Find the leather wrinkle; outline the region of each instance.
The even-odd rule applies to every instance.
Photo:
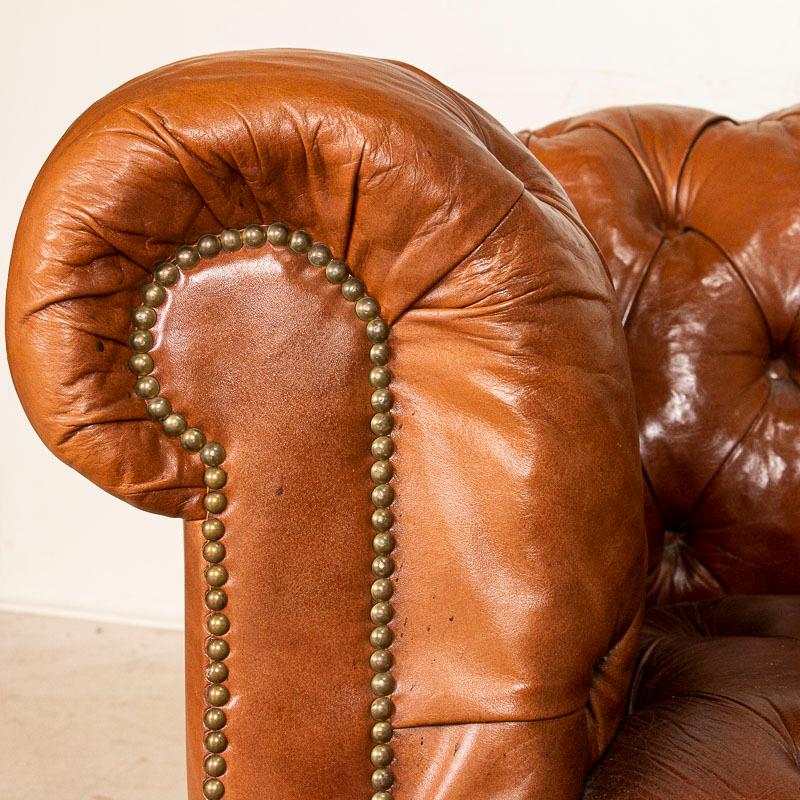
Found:
[[[548,205],[572,223],[588,241],[594,249],[602,264],[609,281],[613,286],[613,281],[609,267],[603,254],[591,233],[579,216],[573,214],[549,200],[549,198],[540,196],[536,196],[536,200],[541,203]]]
[[[360,176],[364,160],[364,156],[366,151],[366,141],[362,143],[358,164],[354,170],[350,188],[351,196],[348,218],[345,230],[345,236],[343,248],[343,259],[347,262],[350,256],[350,250],[352,239],[352,233],[355,227],[358,204],[360,197]]]
[[[165,120],[159,119],[157,124],[150,119],[144,111],[130,107],[120,109],[120,112],[129,114],[146,128],[155,138],[149,138],[144,131],[138,131],[130,128],[110,127],[105,128],[105,132],[109,134],[116,134],[142,141],[150,147],[157,146],[163,154],[175,161],[176,165],[180,166],[181,162],[176,153],[174,148],[166,137],[167,131]]]
[[[408,731],[429,728],[444,728],[464,726],[483,726],[516,724],[527,725],[563,720],[580,714],[588,709],[588,699],[586,704],[570,711],[558,714],[532,718],[506,718],[487,720],[476,720],[445,722],[434,722],[409,725],[393,725],[394,729]]]
[[[454,270],[471,259],[484,246],[486,242],[507,220],[517,207],[520,201],[527,194],[523,185],[517,198],[505,212],[477,242],[474,247],[457,261],[451,264],[444,273],[438,276],[434,282],[426,286],[421,287],[416,297],[411,300],[390,322],[396,326],[410,310],[419,311],[416,306],[443,284]]]

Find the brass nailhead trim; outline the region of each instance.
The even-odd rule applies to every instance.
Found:
[[[321,269],[329,283],[339,286],[344,300],[354,303],[356,317],[364,322],[371,364],[368,380],[372,387],[370,428],[375,437],[370,448],[374,459],[370,473],[375,486],[370,493],[374,549],[371,619],[374,625],[370,635],[372,677],[369,685],[376,697],[370,707],[372,748],[370,753],[372,800],[393,800],[394,775],[390,767],[394,757],[391,718],[395,708],[391,698],[396,685],[391,673],[393,632],[389,626],[394,614],[390,601],[394,589],[391,578],[395,565],[390,555],[395,546],[394,516],[389,507],[394,500],[392,456],[394,449],[391,380],[388,324],[380,315],[380,306],[342,260],[336,260],[328,246],[316,242],[306,230],[291,231],[284,223],[276,222],[268,226],[253,224],[199,237],[195,245],[179,246],[172,257],[154,267],[153,281],[141,289],[141,303],[132,312],[129,368],[137,377],[135,393],[146,402],[148,415],[188,452],[197,453],[205,466],[204,481],[207,490],[202,501],[207,514],[202,526],[206,584],[205,603],[209,612],[206,621],[206,698],[208,705],[204,713],[205,743],[203,796],[207,800],[222,800],[226,790],[221,779],[229,766],[223,754],[228,748],[228,739],[223,730],[228,722],[224,708],[231,699],[227,685],[228,669],[224,662],[231,650],[225,638],[232,625],[225,585],[229,577],[225,566],[224,523],[219,517],[227,507],[227,472],[220,466],[225,460],[225,450],[218,442],[208,442],[203,431],[190,425],[182,414],[174,412],[157,379],[151,375],[156,365],[149,353],[155,343],[150,330],[157,321],[156,309],[166,301],[167,289],[177,283],[181,270],[188,272],[204,260],[212,259],[221,253],[270,246],[305,255],[309,265]]]

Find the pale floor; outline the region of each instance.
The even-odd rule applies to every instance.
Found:
[[[0,687],[0,750],[8,770],[0,783],[3,800],[185,800],[183,706],[183,636],[177,632],[21,614],[0,613],[0,661],[4,675]]]

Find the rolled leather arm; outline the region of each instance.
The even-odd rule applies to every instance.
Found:
[[[36,430],[53,452],[103,488],[142,508],[186,520],[187,716],[190,798],[306,797],[320,791],[339,798],[530,800],[579,797],[585,773],[604,749],[622,713],[638,634],[644,554],[640,481],[630,379],[608,276],[570,201],[537,161],[487,114],[428,77],[404,65],[319,53],[271,51],[206,57],[172,65],[132,81],[91,107],[63,137],[37,178],[20,223],[11,266],[7,316],[9,357],[17,390]]]

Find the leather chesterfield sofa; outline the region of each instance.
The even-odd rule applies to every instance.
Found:
[[[134,79],[93,106],[65,133],[35,182],[19,225],[10,270],[7,316],[9,357],[17,390],[36,431],[57,456],[112,493],[143,509],[185,520],[186,666],[189,798],[359,800],[789,800],[800,797],[800,390],[800,106],[745,125],[702,111],[657,106],[606,110],[514,136],[472,103],[412,67],[375,60],[309,52],[268,51],[195,58]],[[129,545],[144,574],[159,550],[145,530]]]

